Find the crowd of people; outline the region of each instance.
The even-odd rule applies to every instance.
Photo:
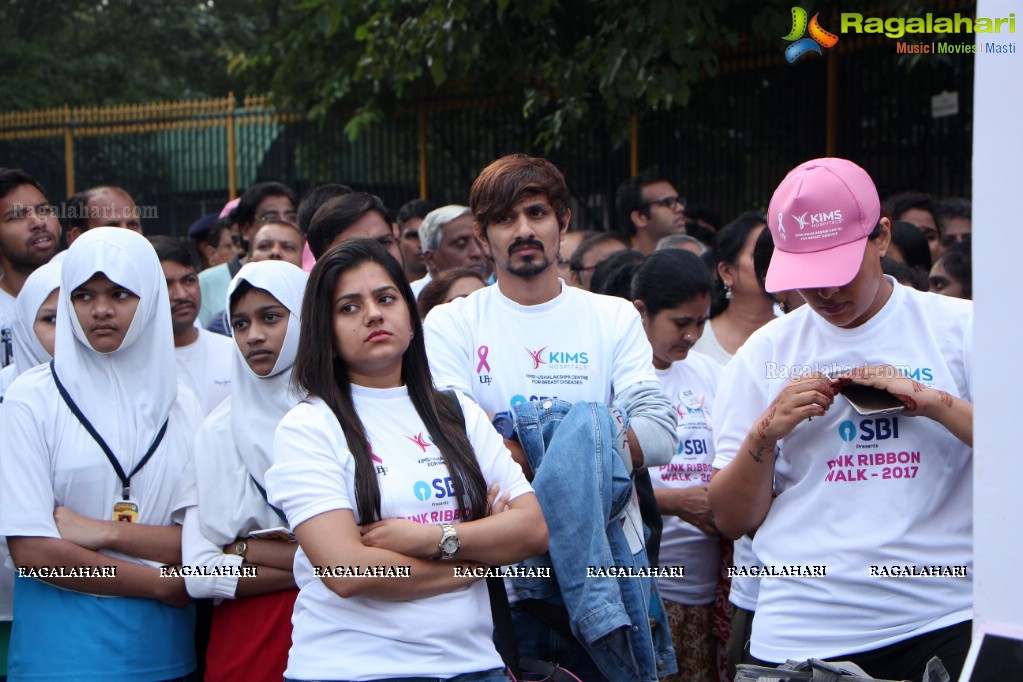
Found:
[[[300,197],[283,182],[260,182],[179,236],[151,235],[130,193],[113,186],[91,188],[55,205],[25,171],[0,168],[0,382],[0,662],[10,680],[443,680],[497,682],[549,661],[563,669],[549,679],[725,682],[742,662],[769,665],[812,658],[850,661],[880,679],[920,679],[933,656],[955,677],[966,661],[972,616],[972,455],[970,206],[964,199],[903,192],[882,203],[868,172],[844,158],[808,160],[779,181],[766,214],[748,210],[724,226],[713,209],[687,204],[671,180],[650,170],[624,181],[617,192],[614,224],[593,232],[572,229],[572,198],[562,172],[542,158],[516,154],[496,159],[476,177],[462,206],[415,199],[393,212],[376,196],[339,184],[323,184]]]

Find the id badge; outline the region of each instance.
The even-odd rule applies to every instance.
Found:
[[[114,521],[119,522],[134,523],[138,523],[139,519],[139,506],[133,499],[127,500],[117,500],[114,505],[112,517]]]

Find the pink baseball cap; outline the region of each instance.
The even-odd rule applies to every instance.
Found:
[[[240,198],[236,198],[231,200],[227,203],[219,214],[219,218],[223,218],[228,216],[237,206],[240,201]]]
[[[769,292],[842,286],[849,283],[860,270],[868,238],[878,222],[880,215],[880,200],[874,183],[865,170],[852,162],[841,158],[819,158],[804,163],[791,170],[776,190],[770,202],[768,222],[774,241],[774,250],[764,285]]]

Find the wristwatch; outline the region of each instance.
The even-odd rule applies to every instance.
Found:
[[[494,414],[492,421],[493,426],[504,439],[509,440],[515,440],[517,437],[511,413],[507,411],[503,411]]]
[[[438,547],[441,553],[440,560],[452,560],[460,547],[460,541],[454,526],[450,524],[442,524],[442,535]]]
[[[232,547],[232,553],[236,555],[240,556],[244,558],[247,550],[247,544],[244,540],[240,540]]]

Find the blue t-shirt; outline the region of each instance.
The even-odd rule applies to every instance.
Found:
[[[8,663],[8,681],[13,682],[20,680],[100,682],[115,680],[131,680],[135,682],[152,682],[185,676],[195,669],[194,607],[175,608],[153,599],[126,597],[101,597],[58,588],[33,578],[15,577],[14,610],[17,615],[11,635]]]

